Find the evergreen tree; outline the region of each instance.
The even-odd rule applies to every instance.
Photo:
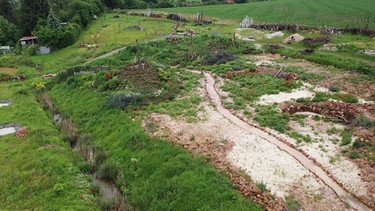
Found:
[[[49,11],[49,7],[48,0],[21,0],[20,17],[20,28],[24,36],[25,35],[30,35],[32,31],[35,27],[37,24],[38,19],[45,19],[48,17]]]
[[[13,5],[10,0],[0,0],[0,15],[1,15],[10,22],[14,23],[15,21],[13,14]]]
[[[61,23],[59,19],[56,16],[53,10],[51,9],[50,9],[47,19],[47,21],[51,28],[55,29],[60,27],[60,23]]]

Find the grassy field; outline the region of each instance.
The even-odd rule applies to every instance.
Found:
[[[96,197],[91,193],[92,185],[90,179],[90,175],[80,172],[80,165],[86,165],[82,157],[77,153],[72,151],[70,145],[61,140],[62,134],[53,123],[52,119],[43,109],[34,96],[30,91],[26,82],[0,82],[0,99],[12,99],[12,106],[0,107],[0,125],[4,124],[17,123],[23,126],[27,126],[30,132],[24,138],[15,138],[14,134],[3,136],[0,137],[0,202],[1,210],[100,210],[96,203]]]
[[[88,28],[74,45],[47,55],[28,56],[25,50],[21,56],[1,56],[0,62],[4,67],[0,73],[25,75],[29,79],[24,82],[0,82],[0,99],[12,99],[14,106],[0,108],[0,124],[16,122],[28,126],[31,131],[27,138],[18,139],[11,135],[0,138],[0,166],[2,166],[0,188],[0,206],[5,209],[21,210],[34,208],[44,210],[94,210],[99,209],[96,198],[92,193],[89,176],[80,171],[91,167],[62,140],[63,135],[53,123],[49,115],[35,97],[34,84],[45,84],[60,112],[77,123],[79,135],[92,137],[93,148],[107,157],[104,162],[97,165],[100,170],[107,166],[112,172],[109,176],[130,199],[131,205],[140,210],[259,210],[258,206],[235,191],[227,177],[215,171],[205,157],[195,158],[181,148],[163,140],[149,137],[141,126],[142,117],[150,112],[167,113],[194,123],[201,99],[196,95],[187,97],[197,84],[199,76],[185,73],[184,68],[208,70],[222,76],[233,71],[247,68],[254,69],[254,65],[245,64],[250,55],[267,51],[267,44],[279,43],[283,38],[266,40],[261,32],[259,42],[265,45],[258,51],[246,52],[254,47],[253,43],[232,40],[233,30],[245,15],[252,16],[256,22],[296,22],[309,25],[360,26],[367,17],[371,17],[373,8],[366,6],[366,1],[356,2],[354,7],[346,0],[340,4],[319,0],[320,4],[305,1],[280,0],[276,1],[233,5],[166,9],[175,12],[194,13],[203,11],[208,16],[233,19],[228,21],[222,21],[225,25],[212,25],[196,26],[192,23],[181,26],[179,30],[192,29],[200,35],[191,39],[182,39],[170,44],[165,40],[139,44],[141,57],[152,65],[151,79],[159,80],[156,87],[139,87],[135,79],[141,79],[138,75],[124,79],[122,74],[117,75],[125,66],[135,62],[137,49],[134,45],[136,38],[141,42],[161,37],[173,31],[174,21],[122,15],[117,19],[111,14],[104,14]],[[260,93],[267,94],[296,88],[300,84],[286,84],[271,75],[255,75],[247,77],[241,76],[234,79],[236,83],[226,85],[224,89],[231,91],[235,100],[233,107],[243,108],[246,104],[259,98]],[[320,52],[300,57],[325,65],[331,65],[343,71],[363,66],[362,62],[351,55],[373,62],[373,58],[356,55],[358,50],[375,47],[371,38],[355,35],[338,35],[331,38],[336,43],[349,43],[356,46],[346,52],[340,52],[343,56],[330,52]],[[108,72],[74,76],[62,81],[41,81],[40,76],[48,72],[57,72],[83,63],[95,57],[124,46],[129,47],[113,56],[93,62],[92,65],[109,65]],[[116,94],[125,97],[135,93],[155,100],[134,108],[119,109],[108,106],[108,99]],[[295,57],[305,46],[293,44],[277,52]],[[274,116],[276,111],[273,107],[262,108],[257,118],[261,120],[268,116]],[[280,127],[275,129],[285,130],[289,117],[279,116]],[[97,49],[78,48],[79,44],[97,44]],[[128,26],[143,26],[144,30],[127,29]],[[44,67],[41,72],[36,71],[35,62]],[[269,84],[270,88],[260,86],[261,82]],[[320,36],[305,31],[306,36]],[[154,94],[161,90],[162,95]],[[328,8],[335,8],[332,13]],[[176,69],[170,67],[181,65]]]
[[[113,18],[113,14],[105,14],[92,23],[88,30],[84,31],[76,43],[73,45],[48,55],[33,56],[32,61],[39,64],[42,64],[44,72],[57,72],[76,65],[79,65],[93,58],[108,52],[112,50],[131,45],[136,43],[137,38],[139,42],[146,40],[155,39],[172,31],[173,22],[160,19],[156,19],[148,20],[150,19],[131,16],[122,16],[119,18]],[[96,45],[96,47],[91,49],[85,48],[79,48],[80,44]],[[128,26],[141,26],[145,29],[141,31],[134,29],[127,29]]]
[[[256,24],[265,23],[280,23],[299,24],[320,27],[325,25],[333,27],[358,27],[365,28],[369,19],[369,28],[375,29],[375,5],[373,0],[360,0],[356,1],[346,0],[334,0],[330,1],[324,0],[316,0],[312,1],[308,0],[273,0],[275,1],[255,2],[243,4],[221,5],[197,7],[170,8],[161,10],[163,11],[181,13],[196,14],[202,12],[207,16],[223,19],[230,19],[241,20],[247,15],[253,18]]]

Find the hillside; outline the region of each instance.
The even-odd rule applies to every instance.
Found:
[[[212,24],[196,24],[192,21],[178,22],[161,17],[156,18],[119,14],[104,14],[91,24],[74,45],[47,55],[33,55],[32,48],[24,49],[21,55],[8,55],[0,57],[0,128],[17,130],[22,126],[28,126],[22,136],[8,135],[0,137],[1,159],[3,180],[0,184],[0,204],[7,209],[46,209],[125,210],[285,210],[342,210],[346,209],[369,210],[374,208],[375,181],[374,162],[375,131],[374,94],[375,58],[371,54],[375,49],[372,37],[355,34],[339,34],[323,35],[318,31],[298,31],[298,36],[307,38],[305,41],[283,42],[297,36],[290,31],[276,32],[265,30],[238,28],[242,16],[236,20],[220,18]],[[281,0],[259,4],[289,3]],[[62,202],[73,201],[71,207]]]

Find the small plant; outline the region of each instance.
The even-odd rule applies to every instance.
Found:
[[[144,104],[144,100],[143,96],[136,94],[114,94],[110,96],[107,101],[107,105],[111,107],[115,107],[127,109],[130,106],[139,107]]]
[[[196,137],[195,139],[195,135],[191,135],[189,140],[191,141],[195,141]]]
[[[362,114],[356,118],[354,124],[359,127],[371,128],[374,124],[374,122],[370,119]]]
[[[318,115],[314,115],[313,114],[312,119],[316,121],[320,121],[321,119],[322,118]]]
[[[264,192],[269,192],[269,191],[266,186],[266,183],[262,182],[261,182],[257,184],[257,187]]]
[[[349,153],[349,157],[352,159],[356,159],[361,157],[360,153],[356,150],[354,150]]]
[[[305,104],[309,102],[310,100],[310,98],[303,97],[301,98],[296,99],[296,102],[302,103],[306,103]]]
[[[334,92],[340,92],[340,88],[336,86],[330,86],[329,89],[329,91]]]
[[[352,136],[348,131],[344,131],[342,134],[342,139],[340,145],[340,146],[344,146],[350,144],[352,140]]]
[[[319,201],[323,199],[323,196],[320,194],[316,194],[315,193],[314,198],[315,201]]]
[[[285,197],[285,200],[287,208],[290,211],[297,211],[301,210],[301,204],[297,201],[293,195]]]

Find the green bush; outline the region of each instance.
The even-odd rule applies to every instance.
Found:
[[[329,90],[332,92],[339,92],[340,90],[340,88],[336,86],[333,86],[333,85],[329,87]]]
[[[349,94],[335,93],[332,97],[333,99],[340,100],[347,103],[357,103],[358,101],[358,97],[354,96],[356,95]]]
[[[355,125],[359,127],[371,128],[374,124],[374,122],[370,119],[362,114],[356,118],[354,122]]]
[[[350,144],[352,141],[352,135],[347,131],[346,131],[342,133],[342,139],[340,145],[340,146],[344,146]]]
[[[329,93],[321,92],[317,92],[312,100],[314,102],[320,102],[324,101],[323,102],[328,100],[332,97],[331,96]]]
[[[117,108],[121,108],[126,109],[129,107],[139,107],[143,105],[144,103],[144,98],[142,95],[136,94],[127,94],[120,93],[116,94],[112,94],[107,100],[106,105],[110,107]]]
[[[356,159],[361,157],[360,153],[356,150],[354,150],[349,153],[349,157],[352,159]]]

